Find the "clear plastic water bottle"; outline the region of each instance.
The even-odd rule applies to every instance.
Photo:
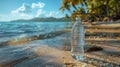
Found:
[[[72,39],[71,42],[71,52],[72,58],[73,56],[76,60],[83,61],[84,61],[84,42],[85,44],[84,40],[85,42],[84,38],[85,40],[84,36],[85,38],[84,26],[82,25],[81,18],[79,17],[76,18],[76,23],[73,25],[71,33],[72,38],[70,39]]]

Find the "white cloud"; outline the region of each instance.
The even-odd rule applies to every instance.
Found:
[[[44,15],[44,11],[43,13],[42,9],[45,5],[45,3],[41,2],[37,2],[39,3],[33,3],[30,5],[26,3],[23,3],[22,6],[21,6],[15,10],[11,11],[11,12],[14,17],[15,15],[25,17],[30,15],[28,14],[33,14],[31,13],[35,10],[38,10],[36,12],[37,14],[33,16],[35,17],[39,17],[40,15]],[[34,12],[34,14],[35,14],[35,13]]]
[[[42,14],[42,9],[39,9],[37,12],[36,16],[34,17],[40,17],[38,16]]]
[[[40,8],[37,12],[35,17],[53,17],[58,18],[63,17],[60,13],[59,11],[52,11],[48,12],[44,11],[41,9]]]
[[[42,8],[46,5],[44,4],[46,3],[40,2],[36,3],[32,3],[32,6],[30,6],[34,9],[35,8]]]
[[[37,12],[35,17],[46,17],[47,12],[42,10],[43,9],[39,9]]]
[[[46,17],[53,17],[57,15],[58,15],[59,12],[51,11],[47,14],[46,13]]]
[[[13,17],[14,17],[17,19],[29,19],[33,18],[33,15],[31,14],[32,10],[31,5],[27,4],[28,3],[23,3],[22,6],[21,6],[15,10],[11,11]],[[18,18],[16,18],[16,17],[17,17]]]
[[[58,11],[48,11],[50,12],[43,10],[43,9],[45,5],[45,3],[41,2],[37,2],[39,3],[32,3],[31,5],[26,3],[23,3],[20,7],[15,10],[12,10],[11,13],[12,16],[16,18],[13,19],[30,19],[36,17],[56,17],[57,18],[62,17],[61,13]]]
[[[18,13],[30,13],[32,8],[31,7],[29,4],[23,3],[22,6],[21,6],[17,9],[12,11],[13,14]]]

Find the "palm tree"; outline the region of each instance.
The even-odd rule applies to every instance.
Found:
[[[101,10],[100,9],[98,9],[98,6],[97,6],[99,4],[98,1],[95,0],[64,0],[61,8],[62,11],[64,11],[66,9],[71,12],[71,16],[73,18],[74,21],[75,15],[77,14],[78,15],[79,14],[81,17],[84,17],[86,15],[86,16],[89,16],[87,14],[98,15],[98,14],[101,14]],[[74,7],[74,9],[72,13],[70,10],[71,7]],[[79,6],[79,5],[82,5],[82,7],[80,7],[79,8],[75,6]],[[87,9],[84,8],[83,6],[87,6]],[[85,10],[88,10],[88,13],[85,12]],[[97,5],[96,4],[97,4]]]
[[[109,15],[109,4],[110,0],[106,0],[106,13],[108,17]]]
[[[62,5],[60,9],[61,9],[63,13],[65,9],[66,9],[71,12],[70,9],[72,6],[77,12],[78,8],[76,6],[80,5],[78,4],[84,5],[85,4],[85,0],[63,0],[63,1]],[[73,9],[73,11],[74,11],[74,10]]]
[[[64,0],[60,9],[60,11],[61,9],[63,13],[64,12],[66,8],[69,12],[70,10],[71,4],[70,6],[69,0]]]
[[[112,12],[111,13],[115,12],[113,13],[115,14],[120,14],[120,1],[118,0],[111,0],[109,4],[110,4],[110,8]]]
[[[120,14],[120,1],[118,0],[63,0],[63,3],[61,9],[63,12],[66,8],[69,12],[70,10],[71,16],[74,18],[72,15],[75,15],[76,13],[81,15],[80,13],[82,12],[78,10],[81,10],[81,8],[85,9],[86,11],[87,9],[87,13],[83,14],[82,15],[82,16],[87,15],[89,14],[88,18],[90,16],[98,17],[99,18],[103,18],[107,16],[110,16]],[[77,7],[81,5],[84,6],[84,4],[87,8],[86,10],[84,7],[80,7],[80,8]],[[74,7],[74,10],[72,11],[71,12],[71,7]]]

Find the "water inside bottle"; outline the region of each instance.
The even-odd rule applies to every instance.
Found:
[[[76,18],[76,22],[73,26],[72,31],[71,35],[72,33],[71,47],[71,51],[72,57],[76,59],[76,60],[83,61],[84,59],[84,26],[83,26],[81,21],[80,18]]]

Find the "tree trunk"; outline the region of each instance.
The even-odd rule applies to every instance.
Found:
[[[108,17],[109,15],[109,0],[106,0],[106,11]]]

